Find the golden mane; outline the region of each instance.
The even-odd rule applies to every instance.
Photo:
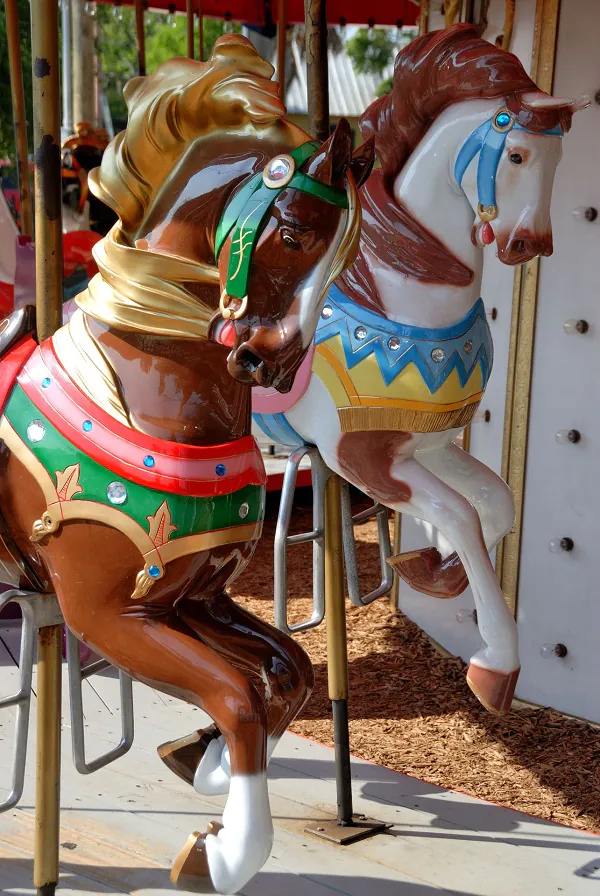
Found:
[[[114,139],[105,151],[101,166],[90,173],[89,181],[92,192],[116,212],[125,232],[132,233],[140,226],[160,188],[193,142],[218,130],[242,130],[252,123],[258,130],[270,127],[284,116],[285,110],[277,95],[277,84],[272,81],[273,67],[260,56],[252,44],[244,37],[231,34],[218,39],[207,63],[181,58],[171,59],[164,63],[151,75],[130,80],[123,91],[129,114],[127,129]]]

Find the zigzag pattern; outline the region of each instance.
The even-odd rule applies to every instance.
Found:
[[[457,371],[461,387],[465,386],[477,365],[481,365],[482,389],[487,385],[493,361],[492,342],[481,298],[464,319],[453,326],[436,330],[408,326],[396,323],[359,306],[333,286],[329,292],[326,304],[333,310],[329,317],[320,319],[314,343],[319,344],[337,335],[341,338],[347,367],[349,371],[370,355],[374,353],[386,387],[412,362],[417,367],[431,394],[435,393],[449,377],[453,370]],[[443,348],[446,354],[444,361],[435,363],[430,353],[437,348]],[[393,337],[401,343],[395,351],[389,348],[388,341]],[[361,326],[368,334],[360,340],[354,333]],[[466,353],[464,347],[467,342],[471,342],[471,351]]]

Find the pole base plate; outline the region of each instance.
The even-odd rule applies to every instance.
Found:
[[[352,823],[348,825],[341,825],[334,819],[313,822],[304,829],[306,833],[339,845],[347,845],[386,831],[391,828],[392,824],[382,822],[360,815],[353,815]]]

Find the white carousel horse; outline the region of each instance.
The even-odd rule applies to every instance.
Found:
[[[514,524],[514,503],[510,489],[499,476],[453,443],[473,416],[485,390],[492,364],[492,342],[480,293],[484,246],[494,246],[501,261],[512,266],[552,252],[550,205],[555,170],[561,156],[561,140],[578,105],[572,100],[553,98],[537,89],[515,57],[481,40],[473,27],[463,25],[418,38],[397,56],[393,93],[374,102],[360,118],[362,136],[374,135],[381,170],[375,171],[362,189],[363,223],[358,261],[329,291],[317,332],[314,354],[298,375],[291,399],[254,394],[254,421],[275,441],[292,446],[315,444],[329,467],[378,502],[432,524],[457,551],[444,560],[433,547],[393,559],[399,574],[415,588],[437,597],[454,597],[470,583],[476,603],[478,624],[485,646],[472,657],[466,680],[486,708],[501,715],[509,710],[519,671],[517,628],[498,583],[489,554]]]

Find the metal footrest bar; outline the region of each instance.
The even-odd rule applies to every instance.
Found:
[[[38,594],[14,589],[0,595],[0,610],[10,602],[18,603],[22,612],[22,620],[19,665],[20,680],[18,693],[0,699],[0,709],[16,706],[16,725],[9,795],[0,804],[0,813],[15,807],[22,797],[24,782],[28,740],[32,677],[36,634],[39,628],[62,621],[62,616],[55,596]]]
[[[342,481],[342,526],[345,564],[348,587],[348,595],[351,602],[356,606],[365,606],[390,592],[394,582],[394,573],[387,561],[392,555],[388,516],[388,508],[381,504],[376,504],[354,516],[352,514],[349,483]],[[381,581],[378,587],[365,595],[361,595],[354,532],[354,526],[374,517],[377,517],[378,536],[381,570]]]
[[[121,738],[118,744],[107,752],[88,762],[86,758],[84,724],[83,697],[82,685],[84,680],[98,672],[111,666],[107,660],[99,660],[82,668],[78,639],[67,629],[67,648],[69,687],[72,733],[72,747],[74,766],[80,774],[90,774],[107,765],[129,751],[134,741],[134,725],[132,679],[125,673],[119,670],[121,706]]]
[[[303,446],[291,454],[287,462],[281,494],[281,500],[274,542],[274,594],[275,624],[278,629],[289,634],[303,631],[317,626],[323,621],[325,614],[325,577],[324,554],[325,519],[325,489],[329,478],[332,474],[321,458],[317,449],[312,446]],[[289,546],[313,542],[313,611],[309,619],[291,625],[288,621],[288,599],[287,548]],[[313,528],[310,532],[292,535],[288,535],[293,505],[295,487],[300,463],[306,457],[310,458],[312,477],[313,499]]]

